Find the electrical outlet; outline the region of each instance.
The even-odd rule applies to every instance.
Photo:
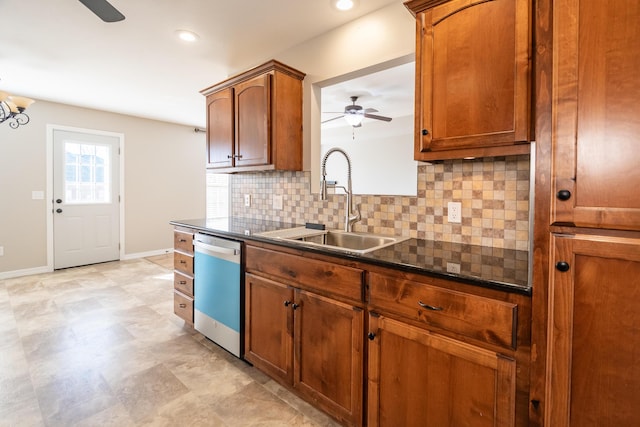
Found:
[[[461,202],[448,202],[448,222],[451,223],[461,223]]]
[[[272,206],[274,210],[282,210],[283,208],[283,195],[278,195],[274,194],[272,200]]]
[[[450,273],[457,274],[459,274],[461,270],[460,269],[461,265],[457,263],[455,263],[447,262],[446,267],[446,271]]]
[[[251,195],[249,194],[245,194],[244,197],[244,206],[246,207],[250,207],[251,205]]]

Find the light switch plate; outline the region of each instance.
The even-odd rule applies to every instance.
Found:
[[[32,191],[32,200],[43,200],[44,198],[44,191]]]
[[[251,205],[251,195],[249,194],[245,194],[244,197],[244,206],[246,207],[250,207]]]

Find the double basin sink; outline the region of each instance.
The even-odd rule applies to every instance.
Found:
[[[352,253],[364,254],[370,252],[401,242],[408,239],[408,237],[403,237],[357,232],[350,232],[338,230],[320,230],[310,229],[303,227],[294,228],[258,233],[259,236],[285,240],[291,242],[296,242],[302,245],[312,246]]]

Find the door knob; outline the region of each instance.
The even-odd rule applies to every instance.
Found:
[[[60,204],[61,202],[62,204],[62,200],[60,199],[56,199],[56,203]]]
[[[56,210],[57,213],[62,213],[62,209],[59,208],[57,209]]]

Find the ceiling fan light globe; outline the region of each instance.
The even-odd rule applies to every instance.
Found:
[[[363,120],[364,116],[360,114],[345,114],[345,119],[349,125],[355,127],[361,124]]]

